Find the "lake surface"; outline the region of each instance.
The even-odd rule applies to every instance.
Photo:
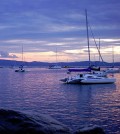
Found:
[[[57,70],[53,70],[42,68],[29,68],[27,72],[23,73],[16,73],[13,69],[1,68],[0,71],[0,108],[4,108],[22,111],[24,112],[28,112],[40,114],[46,114],[51,116],[74,130],[86,125],[99,125],[104,129],[106,133],[111,134],[116,134],[120,133],[120,73],[114,75],[117,79],[116,84],[108,84],[86,85],[76,85],[64,84],[59,80],[67,76],[65,69]]]

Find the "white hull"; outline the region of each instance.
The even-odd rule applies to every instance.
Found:
[[[103,77],[99,77],[95,75],[91,74],[79,74],[77,75],[72,77],[64,78],[66,79],[61,79],[62,82],[69,84],[104,84],[115,83],[116,79],[114,78]]]
[[[105,84],[114,83],[116,80],[113,78],[104,78],[106,79],[102,78],[104,79],[89,79],[81,80],[81,83],[86,84]]]
[[[109,68],[106,70],[104,70],[108,73],[119,73],[120,71],[120,69],[118,68]]]
[[[61,66],[52,66],[50,67],[48,68],[50,69],[61,69]]]

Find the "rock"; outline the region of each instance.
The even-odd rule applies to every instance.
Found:
[[[55,120],[49,116],[43,115],[36,115],[26,114],[24,113],[11,110],[0,109],[0,134],[73,134],[73,133],[73,131],[61,123]],[[80,129],[75,132],[74,133],[75,134],[105,134],[103,130],[103,129],[98,126],[88,126]]]
[[[88,127],[84,127],[76,131],[74,134],[105,134],[105,133],[101,127],[97,126],[86,126]]]
[[[24,113],[11,110],[8,110],[0,109],[0,134],[32,134],[71,134],[72,132],[71,130],[64,125],[59,122],[48,116],[42,115],[34,115],[24,114]]]

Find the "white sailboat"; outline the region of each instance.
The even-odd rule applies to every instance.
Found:
[[[22,47],[22,63],[19,67],[19,68],[14,71],[16,72],[25,72],[25,70],[23,64],[23,45]]]
[[[52,65],[48,67],[50,68],[48,69],[61,69],[61,66],[57,65]]]
[[[105,70],[107,74],[108,73],[119,73],[120,72],[120,68],[116,68],[114,65],[114,47],[112,45],[112,61],[113,59],[112,63],[113,61],[113,66],[108,68]]]
[[[59,80],[61,81],[68,84],[108,84],[113,83],[117,80],[116,79],[112,77],[110,78],[106,77],[102,77],[91,74],[86,73],[84,74],[78,74],[74,76],[66,78]]]
[[[117,80],[116,79],[112,77],[110,78],[109,78],[105,75],[106,76],[102,76],[103,75],[102,73],[104,72],[98,72],[102,74],[101,75],[100,77],[98,74],[96,76],[95,72],[96,74],[96,70],[93,74],[93,72],[91,73],[78,74],[74,76],[70,76],[66,78],[59,80],[61,81],[68,84],[102,84],[113,83]],[[90,53],[89,40],[88,25],[87,15],[87,11],[85,11],[86,17],[86,22],[87,36],[88,51],[89,59],[89,67],[91,66],[90,59]]]
[[[58,66],[57,57],[57,47],[56,50],[56,64],[52,65],[49,66],[49,69],[61,69],[62,68],[59,64]]]

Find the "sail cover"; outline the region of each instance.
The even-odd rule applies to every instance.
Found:
[[[92,70],[89,68],[84,69],[78,68],[70,68],[69,67],[68,72],[90,72]]]

